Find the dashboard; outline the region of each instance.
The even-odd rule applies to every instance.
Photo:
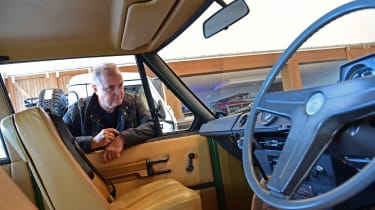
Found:
[[[309,198],[331,190],[354,174],[366,165],[375,155],[375,140],[373,137],[375,129],[375,115],[346,124],[336,135],[329,148],[323,154],[315,164],[301,185],[300,185],[292,199],[298,199]],[[282,116],[278,116],[267,112],[259,112],[256,119],[253,138],[255,146],[253,154],[257,161],[262,175],[265,178],[272,175],[273,169],[277,162],[292,124],[288,118]],[[206,136],[210,136],[217,140],[225,149],[237,158],[241,159],[242,146],[243,138],[247,124],[248,112],[226,116],[203,124],[200,130],[200,134]],[[339,77],[341,82],[369,77],[375,75],[375,53],[347,62],[339,67]],[[373,195],[375,189],[371,189],[369,193]],[[360,198],[358,202],[364,202]],[[344,208],[341,205],[338,209]]]

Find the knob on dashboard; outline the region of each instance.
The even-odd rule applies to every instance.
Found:
[[[268,125],[272,123],[276,118],[276,116],[270,113],[266,112],[260,112],[259,115],[260,115],[259,118],[259,122],[263,125]]]

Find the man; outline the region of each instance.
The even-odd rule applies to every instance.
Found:
[[[119,157],[121,152],[125,147],[129,147],[143,142],[146,140],[155,136],[153,121],[149,111],[141,101],[134,96],[124,93],[123,80],[120,69],[115,64],[109,63],[97,65],[93,69],[93,82],[92,87],[94,91],[93,95],[80,100],[69,107],[63,118],[63,119],[81,147],[85,152],[89,152],[100,149],[104,149],[103,156],[105,162],[109,161]]]

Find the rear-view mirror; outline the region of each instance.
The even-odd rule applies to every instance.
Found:
[[[204,38],[208,38],[221,31],[228,28],[231,25],[239,20],[245,16],[249,13],[249,9],[245,1],[243,0],[236,0],[225,6],[209,18],[203,23],[203,28]]]

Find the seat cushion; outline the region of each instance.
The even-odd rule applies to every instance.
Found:
[[[185,187],[180,183],[172,179],[163,179],[145,185],[121,195],[112,203],[110,205],[113,210],[117,209],[136,210],[145,210],[143,209],[152,210],[168,210],[201,209],[201,202],[199,194],[195,191]]]

